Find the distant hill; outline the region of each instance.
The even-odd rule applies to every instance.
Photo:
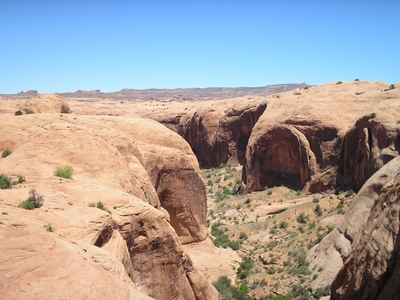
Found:
[[[226,88],[222,87],[200,88],[164,89],[137,89],[125,88],[117,92],[104,93],[97,89],[88,91],[82,90],[78,90],[75,92],[55,93],[65,98],[106,98],[134,100],[148,100],[169,101],[173,100],[178,101],[192,101],[218,99],[222,99],[235,98],[250,95],[266,96],[271,94],[289,91],[299,88],[310,87],[307,83],[296,83],[292,84],[283,84],[269,85],[262,87],[246,87]],[[19,98],[22,97],[33,96],[27,92],[14,95]]]

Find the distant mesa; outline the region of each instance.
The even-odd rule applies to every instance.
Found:
[[[100,89],[96,89],[94,90],[89,90],[91,91],[85,90],[77,90],[76,93],[99,93],[101,92]]]
[[[22,91],[18,94],[27,94],[34,95],[38,94],[38,91],[36,90],[28,90],[25,92]]]
[[[135,90],[131,88],[130,88],[124,88],[120,91],[123,92],[131,92]]]

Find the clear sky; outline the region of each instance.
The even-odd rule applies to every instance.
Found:
[[[0,0],[0,93],[15,93],[35,88],[40,93],[47,93],[99,89],[106,92],[118,91],[124,88],[171,88],[210,87],[255,87],[283,83],[301,83],[318,84],[339,81],[351,81],[355,79],[396,83],[400,81],[400,0],[225,0],[144,0],[140,1],[116,0],[64,0]]]

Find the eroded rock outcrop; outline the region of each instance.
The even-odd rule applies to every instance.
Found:
[[[324,85],[305,90],[269,97],[268,107],[254,127],[249,140],[243,170],[242,191],[247,192],[260,190],[266,185],[270,187],[282,185],[312,193],[320,192],[328,190],[337,191],[350,189],[359,190],[366,180],[381,167],[399,154],[400,128],[398,124],[400,104],[400,92],[395,90],[383,91],[384,83],[354,82],[341,85]],[[355,92],[361,88],[368,91],[364,93]]]
[[[197,163],[187,143],[176,134],[152,120],[51,114],[20,115],[19,117],[3,115],[0,122],[8,130],[0,132],[0,144],[12,150],[12,154],[0,160],[0,173],[15,178],[19,175],[26,177],[26,182],[11,189],[0,190],[1,224],[1,239],[13,241],[14,235],[28,236],[14,230],[28,225],[18,225],[21,219],[36,224],[28,233],[30,239],[22,238],[16,243],[0,243],[8,257],[2,256],[0,293],[5,296],[8,288],[16,299],[43,299],[51,289],[61,297],[75,297],[89,299],[109,298],[134,299],[218,299],[218,294],[203,274],[194,267],[182,248],[181,239],[187,242],[204,239],[206,198]],[[173,188],[180,188],[180,183],[174,182],[188,176],[185,184],[197,184],[199,196],[182,189],[169,196],[169,200],[177,209],[169,213],[154,185],[152,173],[156,167],[164,166],[167,171],[178,175],[160,181],[159,185],[169,185]],[[30,255],[36,256],[34,249],[25,256],[13,256],[19,254],[12,250],[32,247],[28,242],[37,239],[45,241],[37,244],[38,262],[47,261],[39,267],[32,265],[32,270],[15,267],[31,261]],[[18,207],[21,201],[26,199],[31,188],[36,189],[45,199],[43,207],[30,211]],[[53,176],[54,168],[67,164],[74,167],[73,181]],[[63,257],[67,265],[64,273],[56,265]],[[179,219],[176,232],[170,220]],[[46,250],[39,248],[49,244],[55,245]],[[97,279],[88,280],[85,276]]]
[[[197,158],[202,168],[209,168],[218,166],[223,163],[243,164],[245,152],[252,129],[265,110],[267,105],[263,98],[257,97],[247,97],[214,102],[201,105],[193,112],[167,112],[160,111],[146,115],[148,117],[158,121],[179,134],[188,142]]]
[[[382,188],[377,199],[373,203],[368,218],[357,234],[351,251],[344,264],[332,284],[331,295],[331,299],[399,299],[400,295],[400,180],[400,166],[398,167],[396,176],[386,183]]]
[[[394,216],[390,217],[385,213],[380,213],[378,207],[386,206],[389,211],[399,209],[398,198],[392,200],[393,196],[398,197],[399,193],[398,189],[398,185],[400,165],[400,157],[396,157],[373,175],[363,186],[352,203],[339,226],[330,233],[316,246],[309,251],[310,269],[317,265],[322,269],[317,278],[312,281],[310,285],[313,290],[319,287],[324,287],[331,284],[339,271],[343,273],[346,264],[364,250],[367,241],[371,242],[375,250],[382,253],[378,255],[364,256],[365,263],[361,258],[356,262],[361,265],[364,263],[370,267],[361,269],[364,270],[352,279],[356,282],[356,277],[363,273],[365,277],[375,276],[371,266],[374,264],[389,266],[387,262],[390,258],[392,254],[398,252],[398,246],[395,246],[395,241],[398,237],[399,224],[398,215],[396,221]],[[371,232],[376,229],[382,235],[377,239]],[[347,299],[352,299],[359,298],[354,296]],[[344,274],[337,277],[343,278]],[[336,282],[336,289],[339,288]],[[382,278],[380,274],[377,278]],[[346,282],[343,286],[350,283]],[[381,273],[382,269],[387,267],[381,267]],[[397,189],[393,187],[397,185]]]

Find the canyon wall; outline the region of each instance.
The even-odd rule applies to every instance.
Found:
[[[379,83],[353,82],[349,83],[324,85],[271,97],[268,101],[268,107],[255,125],[249,139],[243,166],[242,185],[242,192],[260,191],[267,187],[283,185],[293,189],[311,193],[352,189],[358,191],[368,178],[393,158],[400,154],[400,114],[400,93],[399,89],[383,90],[385,84]],[[366,92],[360,94],[356,91],[362,90]]]

